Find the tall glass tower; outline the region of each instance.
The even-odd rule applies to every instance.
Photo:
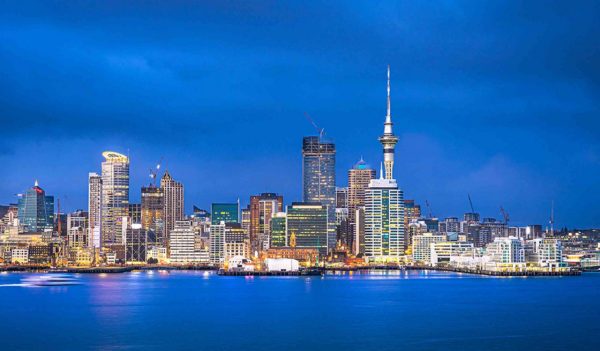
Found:
[[[34,186],[19,196],[18,203],[18,217],[25,233],[35,233],[42,232],[53,229],[54,223],[54,196],[46,196],[44,190],[38,186],[38,182],[36,181]]]
[[[122,225],[123,217],[127,217],[129,205],[129,161],[128,157],[119,153],[110,151],[107,151],[102,154],[105,160],[102,164],[102,171],[101,175],[102,185],[102,207],[101,211],[102,215],[101,227],[102,235],[102,245],[120,244],[124,243],[123,238]]]
[[[335,144],[330,142],[324,142],[320,137],[314,136],[303,137],[303,202],[317,202],[327,207],[328,219],[328,225],[327,246],[329,250],[335,248],[336,242],[336,228],[335,217],[336,197],[335,174],[335,154],[336,156]]]

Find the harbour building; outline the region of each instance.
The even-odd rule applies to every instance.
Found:
[[[102,178],[98,173],[91,172],[88,176],[88,226],[89,236],[88,240],[89,248],[100,248],[101,244],[101,240],[102,206],[103,205],[102,198]]]

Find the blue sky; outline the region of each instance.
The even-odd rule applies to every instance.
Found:
[[[377,137],[382,132],[385,109],[385,65],[392,67],[392,114],[400,140],[396,152],[396,176],[407,197],[422,203],[428,199],[436,216],[459,216],[468,209],[467,193],[471,194],[476,210],[486,217],[500,217],[500,204],[510,213],[512,224],[547,223],[552,199],[555,203],[557,226],[600,227],[600,120],[600,4],[592,1],[540,1],[338,2],[260,1],[156,2],[132,3],[113,1],[45,2],[3,2],[0,20],[0,203],[16,202],[15,195],[39,180],[41,186],[60,199],[66,209],[86,208],[88,171],[99,171],[104,149],[131,154],[131,202],[139,202],[139,188],[149,181],[148,172],[160,158],[173,176],[184,183],[187,212],[193,204],[207,208],[211,202],[231,201],[265,191],[282,193],[286,203],[301,199],[301,138],[314,132],[304,115],[307,111],[337,145],[337,184],[346,185],[347,170],[362,156],[377,169],[382,156]]]

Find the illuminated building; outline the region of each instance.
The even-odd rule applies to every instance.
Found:
[[[252,196],[250,198],[250,239],[252,247],[251,248],[253,253],[267,249],[268,249],[268,242],[271,216],[272,217],[275,213],[283,211],[283,196],[272,193],[261,193],[263,194]]]
[[[292,203],[287,209],[287,219],[286,223],[287,231],[287,236],[289,239],[290,245],[299,248],[313,248],[318,249],[321,255],[327,255],[328,221],[328,207],[319,203]],[[292,235],[295,240],[295,245],[292,245],[291,240]]]
[[[211,224],[220,224],[222,221],[226,223],[239,223],[239,203],[213,203],[211,207]]]
[[[164,227],[164,211],[165,207],[164,202],[164,192],[162,188],[151,185],[150,186],[141,188],[141,223],[142,227],[148,234],[148,246],[156,246],[166,248],[167,246],[167,239]]]
[[[409,233],[409,229],[410,223],[418,220],[421,216],[421,209],[419,205],[415,204],[415,200],[404,200],[404,222],[405,244],[405,250],[410,246]]]
[[[283,247],[288,246],[288,239],[286,233],[286,213],[282,212],[276,212],[272,217],[270,223],[270,243],[269,247]]]
[[[218,224],[211,224],[210,229],[210,244],[209,249],[210,263],[216,265],[220,265],[224,264],[225,260],[225,223],[220,223]]]
[[[403,192],[398,187],[394,179],[372,179],[366,192],[365,203],[365,246],[364,255],[368,260],[379,261],[398,261],[399,258],[404,255],[404,225]]]
[[[174,229],[176,222],[184,219],[184,189],[183,185],[172,178],[168,171],[166,171],[162,178],[160,183],[164,196],[164,228],[166,237],[169,237],[170,231]]]
[[[132,223],[141,224],[141,204],[134,204],[130,203],[128,206],[128,212],[129,222]]]
[[[18,215],[19,223],[22,227],[22,232],[27,233],[35,233],[47,231],[52,231],[54,224],[54,196],[46,196],[44,190],[38,186],[38,182],[36,181],[34,186],[26,191],[24,194],[20,194],[18,200]]]
[[[102,177],[96,173],[89,173],[88,178],[88,226],[89,234],[88,243],[90,248],[100,248],[101,244],[102,207]]]
[[[364,227],[356,226],[357,219],[356,217],[357,209],[365,206],[365,192],[368,187],[370,181],[375,178],[377,172],[373,169],[361,158],[348,172],[348,221],[349,231],[353,234],[351,239],[347,244],[351,247],[359,247],[360,243],[355,244],[356,237],[364,239]],[[355,249],[354,252],[356,254],[361,250]]]
[[[431,244],[446,241],[446,235],[440,234],[424,233],[420,235],[415,235],[412,239],[412,253],[414,261],[426,263],[431,263]]]
[[[129,194],[129,160],[127,156],[111,151],[106,151],[102,154],[105,160],[102,164],[102,193],[101,198],[102,202],[101,217],[101,245],[123,244],[123,239],[122,234],[123,218],[128,216]]]
[[[176,221],[173,230],[169,233],[170,257],[170,262],[176,264],[184,264],[205,262],[208,258],[203,255],[201,251],[196,250],[195,241],[195,233],[192,225],[192,221],[186,220]]]
[[[341,208],[348,208],[348,187],[336,187],[336,201],[335,205],[336,209]]]
[[[236,256],[240,256],[247,257],[250,255],[250,245],[248,234],[244,232],[239,223],[230,223],[220,222],[225,225],[223,240],[224,238],[223,247],[223,262],[228,262],[232,258]]]
[[[440,241],[432,243],[434,244],[430,246],[430,263],[434,265],[441,263],[449,263],[452,257],[460,256],[465,257],[474,257],[474,246],[472,243],[457,241]]]
[[[147,240],[146,235],[147,233],[140,223],[133,223],[127,227],[125,241],[125,261],[129,263],[144,263],[146,260]]]
[[[88,247],[88,236],[89,232],[88,227],[88,212],[78,211],[77,212],[71,213],[67,215],[67,245],[72,248],[73,247],[82,247],[80,248]]]
[[[303,145],[302,149],[303,161],[303,202],[320,203],[326,207],[328,212],[328,232],[326,245],[332,250],[335,246],[336,242],[335,219],[336,196],[335,177],[335,161],[336,151],[334,143],[322,141],[320,137],[315,136],[303,137]]]

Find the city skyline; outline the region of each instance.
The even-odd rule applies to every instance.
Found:
[[[12,50],[1,50],[0,71],[6,79],[0,88],[3,122],[0,157],[5,169],[0,184],[0,204],[17,203],[15,194],[30,188],[36,178],[47,193],[61,200],[61,213],[87,208],[88,172],[97,171],[104,150],[126,153],[131,159],[130,203],[139,203],[141,187],[149,183],[148,171],[164,156],[163,167],[186,186],[186,214],[194,204],[207,210],[212,202],[233,202],[239,197],[245,205],[250,195],[271,192],[282,194],[287,204],[301,200],[301,138],[316,133],[303,115],[306,111],[336,144],[336,185],[347,186],[346,173],[362,157],[379,170],[381,125],[385,116],[385,66],[392,65],[392,102],[397,144],[394,175],[407,198],[423,205],[428,199],[436,216],[442,218],[469,212],[468,193],[481,216],[501,218],[500,205],[511,214],[511,224],[548,223],[552,199],[555,203],[556,227],[598,227],[599,209],[593,201],[600,191],[597,181],[600,170],[597,130],[597,67],[584,59],[597,51],[581,39],[581,33],[599,33],[598,26],[583,10],[530,4],[522,8],[559,28],[533,37],[537,24],[509,19],[523,39],[497,33],[474,19],[479,15],[497,24],[511,4],[496,4],[489,10],[477,6],[439,9],[456,19],[463,9],[464,27],[428,17],[437,27],[421,34],[441,37],[429,43],[433,48],[419,46],[409,55],[407,47],[389,40],[390,30],[414,44],[420,38],[389,22],[374,29],[350,16],[362,6],[349,6],[330,24],[339,31],[322,35],[325,42],[339,37],[347,48],[334,45],[323,53],[331,62],[320,61],[307,40],[292,35],[290,43],[297,51],[260,38],[261,30],[249,32],[247,47],[233,37],[245,29],[246,22],[226,28],[218,21],[244,16],[239,12],[210,7],[206,9],[219,16],[209,26],[226,29],[219,39],[228,44],[222,49],[208,42],[208,52],[198,51],[204,42],[183,37],[168,47],[166,37],[152,38],[150,22],[163,8],[150,8],[137,15],[141,30],[124,37],[131,45],[126,49],[107,37],[63,23],[54,11],[37,6],[27,19],[7,10],[0,30]],[[468,56],[460,54],[461,43],[444,43],[444,30],[463,33],[475,25],[494,39],[475,41],[481,45]],[[387,9],[414,27],[406,13],[427,11],[414,3],[401,8],[386,4],[363,13],[377,20]],[[322,18],[303,8],[296,17],[275,25],[290,33],[290,25],[298,25],[310,40],[314,34],[306,23],[308,16],[316,16],[316,27],[323,28]],[[186,20],[180,8],[169,8],[171,19],[183,19],[180,27],[168,22],[171,35],[187,29],[201,35],[203,29]],[[65,17],[84,14],[90,29],[102,25],[101,19],[82,11],[76,5],[64,5]],[[270,57],[272,61],[248,60],[261,45],[285,51]],[[99,53],[97,61],[67,47],[84,39],[83,47]],[[489,58],[497,44],[508,49],[501,64]],[[117,7],[98,9],[101,14],[114,16],[126,10]],[[64,54],[50,52],[50,45],[65,41]],[[283,14],[281,7],[263,12],[267,19]],[[211,62],[239,49],[240,58]],[[348,39],[367,27],[366,33],[353,45]],[[112,30],[121,34],[124,22],[117,21]],[[511,79],[496,77],[498,68]],[[352,63],[347,59],[351,48],[356,56]],[[553,18],[554,13],[564,13],[565,20]],[[346,29],[346,24],[356,24],[359,29]],[[15,24],[27,30],[14,32]],[[311,58],[305,64],[302,58],[305,53]],[[568,23],[573,27],[561,32]]]

